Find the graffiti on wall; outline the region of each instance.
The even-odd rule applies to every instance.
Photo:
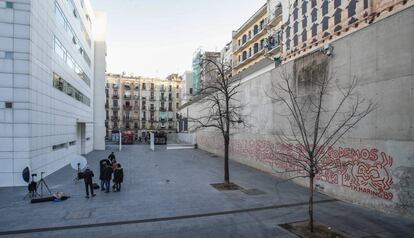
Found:
[[[393,181],[390,171],[393,164],[393,158],[385,153],[375,148],[328,148],[322,163],[335,166],[327,166],[328,169],[323,170],[317,175],[316,179],[327,183],[339,185],[355,191],[365,193],[377,198],[388,200],[392,200],[393,196],[391,189]],[[301,171],[291,163],[278,159],[274,152],[276,147],[277,150],[284,149],[287,151],[295,151],[288,148],[294,145],[283,145],[274,143],[268,140],[256,140],[232,139],[230,147],[230,152],[232,156],[240,156],[255,160],[272,168],[282,169],[286,171]],[[197,139],[199,145],[216,151],[223,151],[223,146],[222,139],[212,136],[200,135]]]

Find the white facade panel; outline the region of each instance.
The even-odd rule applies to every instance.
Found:
[[[21,178],[21,172],[26,166],[30,166],[35,173],[45,172],[46,176],[67,165],[74,154],[85,154],[93,151],[94,131],[94,101],[99,100],[105,101],[104,97],[94,97],[94,77],[96,68],[105,72],[105,67],[96,67],[94,59],[94,47],[90,24],[86,20],[86,15],[90,15],[93,22],[94,14],[89,8],[83,8],[78,0],[74,0],[75,5],[65,0],[7,0],[12,3],[12,7],[3,0],[0,0],[0,74],[1,78],[0,87],[0,159],[4,165],[0,170],[0,186],[12,186],[25,185]],[[64,20],[64,25],[58,18],[57,9],[61,9],[61,14]],[[56,47],[55,38],[59,41],[61,52]],[[12,102],[12,108],[5,108],[6,102]],[[76,7],[76,16],[72,13]]]

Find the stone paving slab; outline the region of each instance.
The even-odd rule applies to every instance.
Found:
[[[220,192],[209,185],[222,181],[223,159],[200,150],[166,150],[166,146],[157,146],[155,152],[151,152],[148,145],[123,146],[123,147],[123,151],[118,153],[115,146],[109,146],[107,151],[95,151],[87,155],[88,161],[97,179],[99,175],[98,161],[107,157],[111,150],[115,151],[118,161],[124,166],[125,180],[121,192],[107,194],[97,191],[97,197],[85,199],[83,182],[73,183],[75,172],[68,166],[47,177],[46,181],[53,191],[63,191],[73,196],[65,202],[32,204],[22,200],[26,192],[26,188],[0,188],[0,232],[14,230],[74,226],[69,229],[5,236],[6,237],[86,237],[118,237],[294,237],[276,225],[283,223],[307,219],[307,207],[302,205],[273,209],[209,216],[197,216],[186,219],[174,219],[181,216],[193,215],[262,207],[307,202],[307,189],[290,182],[282,183],[275,190],[275,185],[278,181],[274,176],[231,161],[231,180],[246,189],[259,190],[265,194],[249,195],[240,191]],[[317,220],[349,233],[354,237],[373,235],[381,237],[408,237],[414,233],[414,222],[407,219],[391,216],[343,202],[336,201],[317,204],[315,210]],[[333,199],[321,194],[315,194],[318,201]],[[162,221],[138,222],[156,218],[169,218]],[[90,228],[88,224],[101,224],[109,224]],[[124,221],[139,221],[134,223],[121,223]],[[86,228],[75,228],[86,224]]]

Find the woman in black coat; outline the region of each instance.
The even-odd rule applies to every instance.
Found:
[[[114,180],[113,178],[114,186],[114,191],[120,191],[121,189],[121,184],[123,181],[124,174],[123,171],[123,167],[122,169],[121,164],[117,164],[117,168],[114,171]]]

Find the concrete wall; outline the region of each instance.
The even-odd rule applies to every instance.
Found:
[[[328,154],[329,158],[350,164],[344,171],[331,170],[318,176],[317,185],[320,191],[340,199],[383,211],[414,217],[414,135],[414,40],[414,6],[380,21],[368,27],[353,33],[332,43],[334,50],[329,62],[340,85],[344,85],[350,82],[355,75],[359,82],[357,90],[361,95],[377,102],[378,108],[362,121]],[[276,130],[288,128],[286,118],[279,115],[281,109],[264,94],[271,87],[271,83],[280,80],[280,70],[283,68],[289,72],[293,70],[293,61],[280,67],[268,70],[257,77],[242,79],[240,99],[247,105],[243,112],[247,115],[246,122],[252,127],[236,130],[232,138],[230,152],[231,159],[271,173],[284,167],[274,159],[271,148],[277,142]],[[223,138],[217,132],[209,130],[197,131],[197,142],[200,148],[223,156]],[[188,113],[192,116],[205,112],[205,106],[201,101],[188,106]],[[337,99],[338,91],[332,91],[330,99],[333,105]],[[296,182],[306,186],[306,181],[298,179]]]

